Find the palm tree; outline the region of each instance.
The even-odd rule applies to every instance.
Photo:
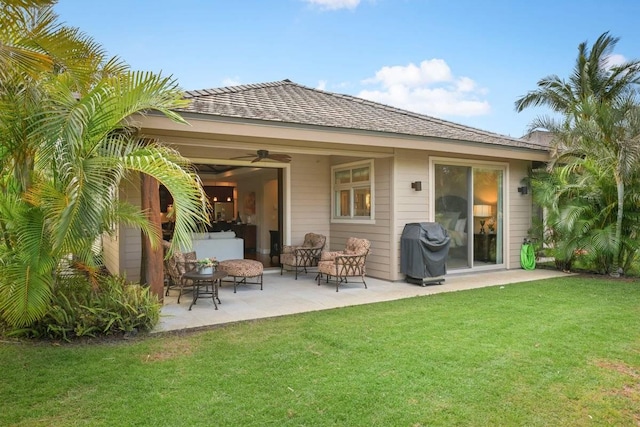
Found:
[[[617,212],[613,238],[615,248],[610,275],[619,276],[620,254],[624,214],[625,185],[636,170],[640,156],[638,149],[638,128],[635,123],[638,109],[637,91],[640,80],[640,61],[632,61],[612,67],[608,62],[619,39],[604,33],[596,41],[590,50],[585,42],[580,44],[574,70],[567,82],[554,75],[543,78],[538,83],[538,88],[517,100],[515,104],[517,112],[529,107],[543,105],[560,114],[561,120],[545,117],[537,118],[530,126],[531,130],[543,128],[554,133],[554,158],[556,162],[564,162],[570,157],[593,158],[603,168],[610,171],[616,183],[617,203]]]
[[[28,325],[44,314],[53,288],[60,277],[56,272],[65,260],[73,259],[72,267],[87,274],[90,281],[98,263],[94,247],[96,239],[118,222],[138,226],[159,246],[158,231],[138,207],[118,202],[117,193],[122,179],[132,179],[135,173],[148,174],[166,186],[174,198],[175,223],[174,246],[189,244],[189,233],[206,220],[206,199],[199,180],[187,161],[175,151],[155,141],[146,140],[138,131],[134,118],[150,110],[158,110],[177,122],[186,123],[171,109],[185,105],[175,80],[151,73],[133,72],[116,58],[107,61],[101,48],[78,30],[59,25],[51,7],[56,2],[41,0],[13,0],[0,5],[0,20],[7,28],[0,32],[0,186],[0,244],[0,315],[13,326]]]

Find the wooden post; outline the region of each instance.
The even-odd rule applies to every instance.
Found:
[[[156,294],[161,302],[163,301],[164,291],[163,250],[161,245],[152,250],[149,238],[143,235],[142,239],[141,284],[149,284],[152,293]],[[154,178],[145,174],[141,174],[141,207],[146,214],[153,226],[157,228],[158,234],[162,236],[161,229],[160,202],[159,197],[159,182]]]

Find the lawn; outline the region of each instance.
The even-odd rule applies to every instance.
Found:
[[[565,278],[442,294],[229,325],[205,331],[138,338],[128,341],[92,344],[61,344],[3,343],[0,347],[0,363],[2,367],[0,425],[23,426],[268,426],[460,426],[637,425],[640,421],[640,283],[583,277]]]

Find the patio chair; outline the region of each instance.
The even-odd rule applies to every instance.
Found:
[[[179,251],[174,252],[172,256],[168,257],[166,255],[170,243],[163,240],[163,247],[165,251],[164,265],[165,271],[166,290],[165,295],[166,297],[169,293],[169,289],[179,288],[179,293],[177,303],[178,303],[185,287],[192,288],[194,283],[190,280],[182,277],[186,272],[196,268],[196,263],[197,257],[195,252],[191,252],[183,253]]]
[[[319,286],[324,275],[327,284],[331,280],[335,280],[337,293],[341,283],[347,283],[349,277],[359,277],[364,285],[366,290],[367,286],[365,281],[366,265],[366,259],[370,249],[370,241],[366,239],[348,237],[346,244],[345,249],[341,251],[323,251],[318,266],[318,284]]]
[[[322,251],[326,242],[326,236],[314,233],[307,233],[301,246],[294,246],[286,245],[282,247],[282,251],[280,255],[281,271],[281,276],[286,265],[295,271],[295,279],[297,280],[299,272],[303,271],[307,273],[309,269],[317,266]]]

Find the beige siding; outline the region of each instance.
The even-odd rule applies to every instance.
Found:
[[[392,238],[396,244],[394,252],[395,260],[393,271],[392,280],[402,280],[405,276],[400,273],[400,240],[405,224],[415,222],[422,222],[429,221],[429,161],[428,152],[413,150],[397,150],[395,160],[395,210],[395,218]],[[422,191],[416,191],[411,186],[411,182],[422,181]]]
[[[532,208],[531,191],[525,196],[521,195],[516,189],[522,185],[521,180],[527,176],[530,162],[514,160],[510,162],[508,178],[507,197],[509,228],[507,247],[505,253],[508,258],[507,268],[514,269],[521,268],[520,261],[520,249],[524,238],[528,236],[528,231],[532,225]]]
[[[284,237],[284,244],[301,244],[306,233],[311,232],[326,235],[329,243],[330,227],[330,189],[331,184],[329,158],[325,156],[301,155],[294,155],[291,163],[289,184],[290,188],[290,208],[291,220],[290,235]]]
[[[123,275],[129,280],[134,281],[138,281],[140,277],[141,249],[141,234],[140,230],[120,225],[117,232],[119,244],[119,250],[110,252],[111,264],[108,268],[113,273]],[[120,189],[120,200],[133,204],[135,206],[141,206],[141,195],[139,182],[137,181],[138,175],[134,174],[130,179],[124,181]]]
[[[375,182],[374,206],[375,210],[375,224],[349,224],[335,223],[331,224],[331,250],[338,250],[343,249],[348,237],[357,237],[369,239],[371,243],[371,252],[367,260],[367,275],[387,280],[391,279],[392,246],[391,229],[392,207],[391,201],[392,197],[391,188],[392,166],[392,159],[376,159],[374,164]]]
[[[119,239],[117,231],[117,227],[112,236],[105,234],[102,237],[102,244],[103,254],[105,266],[110,273],[114,274],[119,271],[119,264],[120,260],[119,253]]]

